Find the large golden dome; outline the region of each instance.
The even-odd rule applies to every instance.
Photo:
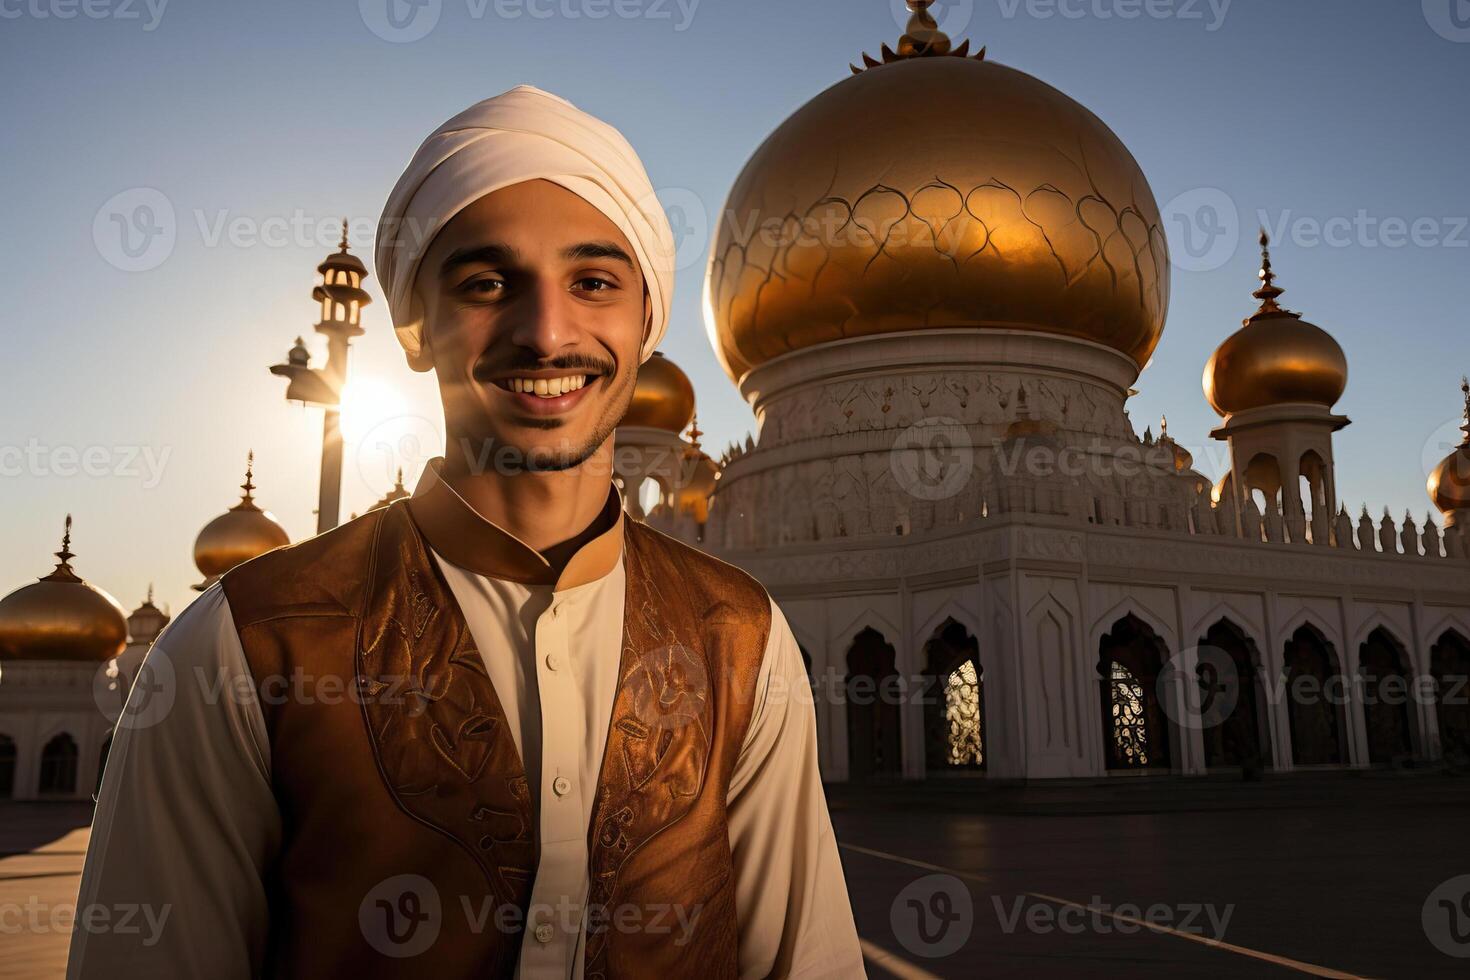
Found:
[[[1263,231],[1261,241],[1263,256],[1261,273],[1262,286],[1252,295],[1261,300],[1261,308],[1244,322],[1244,327],[1225,340],[1208,360],[1203,377],[1203,390],[1212,407],[1223,416],[1269,405],[1304,402],[1329,408],[1340,398],[1346,386],[1348,365],[1342,348],[1326,331],[1301,319],[1300,315],[1280,308],[1276,301],[1284,290],[1274,284],[1268,248],[1269,240]]]
[[[0,658],[11,659],[105,662],[118,655],[127,643],[127,621],[122,607],[108,593],[89,584],[76,575],[69,563],[74,554],[69,551],[71,519],[68,514],[61,550],[55,554],[59,560],[54,571],[36,582],[15,591],[0,600]]]
[[[827,89],[795,112],[758,149],[735,182],[720,221],[705,282],[705,312],[713,345],[732,379],[780,354],[829,341],[880,333],[954,327],[1021,330],[1073,336],[1104,344],[1145,365],[1162,332],[1169,295],[1169,260],[1156,202],[1141,169],[1119,138],[1094,114],[1056,89],[1023,72],[949,51],[946,37],[939,51],[906,35],[897,52]]]
[[[1459,445],[1437,465],[1428,478],[1427,490],[1435,506],[1445,515],[1452,515],[1458,511],[1470,510],[1470,379],[1462,380],[1462,390],[1465,400],[1465,412],[1462,430],[1464,437]]]
[[[695,409],[695,396],[692,384],[683,371],[659,351],[655,351],[649,359],[639,366],[635,390],[628,410],[620,424],[624,426],[642,426],[663,429],[677,434],[687,428],[693,417]]]
[[[249,462],[241,501],[229,510],[206,524],[197,537],[194,548],[194,559],[197,567],[210,580],[224,573],[239,564],[266,552],[290,543],[286,531],[269,512],[263,510],[254,502],[251,466]]]

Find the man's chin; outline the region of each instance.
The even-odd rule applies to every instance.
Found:
[[[492,472],[507,474],[530,472],[563,472],[582,465],[597,452],[603,442],[587,434],[578,439],[560,432],[555,436],[538,438],[535,431],[498,436],[462,437],[457,448],[464,458],[466,472],[474,474]],[[540,428],[536,426],[517,425],[522,430]]]

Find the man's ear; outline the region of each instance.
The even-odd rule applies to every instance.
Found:
[[[426,373],[433,370],[433,360],[429,324],[424,314],[424,305],[415,288],[412,301],[411,314],[419,321],[419,351],[415,353],[406,353],[406,359],[411,370],[420,373]]]
[[[645,288],[644,297],[644,308],[645,320],[644,327],[640,344],[640,355],[647,343],[652,331],[653,310],[651,298]]]

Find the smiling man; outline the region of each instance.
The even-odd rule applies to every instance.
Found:
[[[672,291],[672,235],[637,155],[615,130],[549,93],[523,86],[469,108],[426,139],[390,196],[378,233],[377,266],[410,367],[436,373],[445,413],[447,453],[429,463],[413,496],[315,538],[239,565],[186,609],[156,641],[111,748],[78,904],[168,914],[156,936],[77,928],[70,977],[783,977],[862,977],[862,960],[817,767],[814,713],[798,648],[780,609],[751,577],[626,517],[612,476],[613,434],[632,397],[638,368],[664,336]]]

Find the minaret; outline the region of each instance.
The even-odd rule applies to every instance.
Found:
[[[347,222],[344,218],[339,250],[329,255],[317,268],[322,280],[313,290],[313,298],[320,303],[320,318],[313,328],[328,337],[328,358],[324,370],[309,367],[310,355],[299,337],[285,363],[271,367],[271,372],[289,379],[286,399],[322,407],[324,412],[317,532],[321,533],[337,526],[340,509],[342,459],[343,449],[340,428],[341,393],[346,382],[350,340],[364,332],[360,324],[361,311],[372,299],[361,286],[368,274],[362,262],[348,251]]]
[[[1431,499],[1442,514],[1447,528],[1454,528],[1459,533],[1470,536],[1470,377],[1462,377],[1461,391],[1464,401],[1464,412],[1461,430],[1463,436],[1459,444],[1433,470],[1427,482],[1427,489]]]
[[[1244,511],[1244,501],[1259,490],[1267,504],[1262,514],[1281,520],[1291,541],[1328,545],[1337,504],[1331,435],[1350,421],[1331,410],[1347,386],[1347,362],[1341,347],[1328,333],[1277,303],[1284,290],[1277,285],[1265,229],[1260,236],[1262,256],[1258,287],[1252,294],[1260,305],[1237,332],[1220,344],[1205,367],[1203,385],[1208,401],[1224,421],[1210,436],[1230,443],[1232,469],[1228,479],[1238,519]]]

